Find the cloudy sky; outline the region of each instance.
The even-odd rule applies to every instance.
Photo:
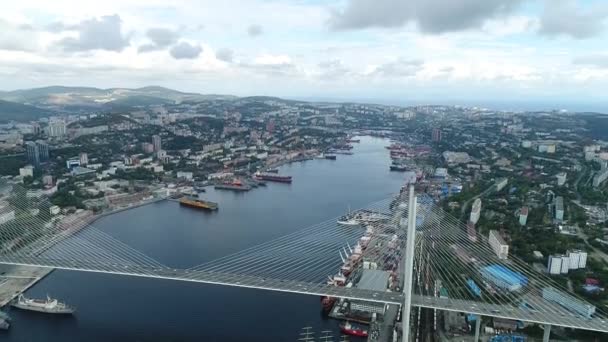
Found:
[[[60,84],[105,87],[130,87],[160,85],[188,91],[242,95],[272,95],[303,98],[374,100],[398,103],[516,103],[600,104],[607,101],[608,74],[608,2],[603,0],[232,0],[80,0],[21,0],[1,2],[0,7],[0,89],[7,90]]]

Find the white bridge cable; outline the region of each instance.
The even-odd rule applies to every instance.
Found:
[[[476,252],[475,254],[480,261],[482,261],[488,265],[493,264],[499,264],[528,276],[528,283],[527,287],[532,287],[532,284],[539,283],[548,286],[554,286],[556,289],[561,288],[555,284],[547,284],[546,278],[538,276],[537,272],[531,272],[527,267],[522,268],[521,262],[512,257],[510,261],[515,261],[515,264],[511,263],[506,266],[504,262],[499,262],[487,256],[494,256],[493,250],[483,243],[478,244],[475,244]],[[524,299],[530,304],[536,304],[536,308],[540,307],[549,311],[553,310],[557,313],[563,313],[564,309],[557,308],[557,306],[549,304],[543,299],[537,295],[534,297],[528,296]],[[458,234],[451,232],[452,237],[450,242],[455,244],[458,243],[462,244],[464,241],[468,241],[466,234],[464,232],[463,227],[458,227],[461,222],[453,221],[459,224],[452,226],[460,229],[455,232]],[[478,236],[478,240],[485,242],[483,236]],[[566,316],[564,320],[569,320]],[[510,296],[512,300],[514,296]],[[453,257],[451,260],[455,260]]]
[[[286,260],[280,260],[281,255],[295,257],[294,261],[301,264],[310,263],[310,257],[314,258],[320,255],[324,258],[328,255],[334,256],[338,260],[338,251],[346,248],[347,244],[354,244],[355,238],[364,235],[360,227],[342,227],[336,224],[336,220],[332,219],[322,223],[250,248],[196,267],[192,269],[209,271],[228,270],[233,271],[237,269],[246,270],[256,266],[268,267],[269,258],[272,265],[278,262],[281,267]],[[381,201],[372,208],[376,209],[385,206],[387,201]],[[325,251],[319,255],[319,251]],[[288,264],[290,268],[294,264]]]
[[[11,255],[21,257],[43,255],[51,250],[50,260],[64,259],[67,261],[86,258],[98,263],[102,261],[121,263],[128,263],[134,266],[141,264],[147,267],[164,267],[160,263],[114,238],[87,225],[91,221],[88,216],[67,222],[63,221],[56,225],[44,219],[50,219],[48,211],[39,211],[36,215],[32,214],[29,222],[45,228],[37,232],[31,232],[28,226],[16,224],[12,222],[2,225],[0,231],[2,235],[2,245],[25,236],[29,236],[25,241],[27,245],[15,251],[10,251]],[[30,200],[13,198],[11,204],[18,213],[29,211]],[[48,203],[41,202],[38,206],[43,206]],[[66,247],[59,248],[59,244]],[[5,248],[4,254],[8,253]],[[51,205],[46,205],[47,209]]]

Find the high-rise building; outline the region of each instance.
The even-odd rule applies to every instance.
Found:
[[[475,224],[479,221],[481,209],[481,200],[478,198],[474,201],[470,215],[470,219],[469,221]]]
[[[503,260],[508,258],[509,246],[503,239],[500,235],[498,231],[494,230],[490,230],[489,237],[489,243],[492,248],[498,257],[498,258]]]
[[[158,135],[153,135],[152,139],[153,149],[154,152],[159,152],[162,148],[162,141],[160,136]]]
[[[440,142],[442,139],[442,132],[441,130],[437,128],[433,128],[432,133],[432,141],[435,142]]]
[[[38,146],[35,142],[31,141],[27,141],[25,145],[26,145],[26,153],[27,159],[34,167],[38,167],[40,164],[40,155],[39,151]]]
[[[555,209],[555,219],[559,221],[563,221],[564,215],[564,210],[563,197],[559,196],[558,195],[555,199],[554,205]]]
[[[61,137],[66,135],[67,131],[65,122],[61,120],[50,121],[47,130],[47,135],[50,137]]]
[[[36,140],[36,146],[37,144],[40,158],[41,163],[42,162],[47,161],[49,158],[49,147],[47,142],[42,140],[38,140],[37,142]]]
[[[88,164],[88,154],[84,152],[81,152],[79,155],[80,165],[85,166]]]

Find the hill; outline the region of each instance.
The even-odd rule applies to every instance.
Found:
[[[187,101],[230,100],[237,98],[230,95],[206,95],[183,92],[158,86],[151,86],[133,89],[127,88],[118,88],[102,89],[90,87],[76,87],[50,86],[48,87],[0,92],[0,99],[54,110],[75,111],[83,111],[95,109],[101,110],[118,106],[139,106]]]
[[[42,117],[45,117],[53,114],[53,112],[48,110],[42,109],[37,107],[8,101],[0,100],[0,122],[17,121],[27,121],[36,120]]]

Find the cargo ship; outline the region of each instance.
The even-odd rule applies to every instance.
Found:
[[[180,199],[180,205],[199,209],[210,210],[217,210],[218,208],[218,204],[213,202],[190,198],[184,198]]]
[[[368,335],[368,331],[360,328],[355,327],[348,322],[339,326],[342,333],[353,336],[362,337],[367,337]]]
[[[248,191],[252,189],[252,187],[239,181],[236,181],[232,182],[225,182],[214,186],[215,189],[225,190],[242,191]]]
[[[275,182],[286,183],[291,183],[292,181],[292,177],[290,176],[283,176],[275,174],[265,173],[256,173],[254,177],[258,180],[262,180]]]
[[[75,308],[72,307],[64,303],[60,302],[57,299],[53,299],[47,296],[46,300],[36,299],[29,299],[22,295],[19,295],[18,299],[10,305],[14,306],[13,307],[25,310],[40,312],[44,313],[59,314],[71,314],[75,312]]]

